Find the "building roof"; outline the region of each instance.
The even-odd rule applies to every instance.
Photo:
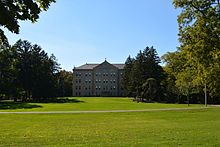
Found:
[[[125,64],[111,64],[113,65],[119,69],[124,69]]]
[[[91,70],[101,64],[86,64],[88,63],[85,64],[78,67],[75,67],[75,69],[82,70]],[[112,65],[119,69],[124,69],[125,64],[110,64]],[[107,62],[106,60],[105,62]]]
[[[99,65],[100,64],[86,64],[88,63],[85,64],[78,67],[75,67],[75,69],[92,69]]]

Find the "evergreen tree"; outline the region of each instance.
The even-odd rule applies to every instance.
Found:
[[[160,59],[157,54],[156,50],[152,47],[146,47],[143,52],[141,51],[138,53],[135,59],[131,59],[129,56],[127,60],[126,59],[125,74],[125,83],[127,83],[127,85],[126,89],[127,93],[136,93],[137,96],[143,98],[143,90],[147,91],[146,88],[147,87],[145,83],[150,79],[154,79],[157,86],[153,87],[156,88],[157,93],[154,93],[155,97],[154,95],[153,97],[151,92],[151,98],[153,98],[148,100],[156,101],[160,101],[160,96],[161,98],[163,93],[162,89],[161,84],[165,77],[165,74],[162,67],[159,65],[160,61]],[[152,89],[152,86],[147,86]],[[152,91],[150,88],[148,91]]]
[[[133,67],[134,61],[134,59],[129,55],[130,56],[126,59],[125,64],[123,78],[123,83],[124,87],[125,95],[130,96],[134,95],[132,93],[132,92],[134,89],[133,85],[132,84],[131,73],[133,72],[131,72]]]
[[[17,68],[18,72],[17,81],[17,86],[24,90],[24,94],[21,100],[25,101],[29,99],[29,100],[40,101],[43,99],[53,97],[56,95],[55,89],[56,87],[56,81],[55,74],[58,72],[59,66],[56,61],[55,55],[51,55],[50,58],[41,47],[37,45],[32,45],[28,41],[24,41],[20,40],[12,47],[17,50]]]

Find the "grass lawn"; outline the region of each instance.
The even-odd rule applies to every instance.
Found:
[[[0,146],[18,146],[22,147],[27,146],[59,146],[89,146],[94,147],[98,146],[103,147],[114,146],[112,147],[129,146],[145,147],[148,146],[174,146],[172,147],[181,146],[189,147],[204,146],[204,147],[211,146],[220,146],[220,108],[211,108],[207,109],[188,110],[176,111],[168,111],[146,112],[118,113],[108,113],[86,114],[8,114],[0,114]],[[126,108],[145,108],[141,103],[140,106],[131,106]],[[99,108],[110,108],[109,106],[101,107]],[[112,100],[113,105],[116,100]],[[124,101],[127,102],[126,98]],[[93,102],[97,105],[95,101]]]
[[[0,102],[0,111],[69,111],[90,110],[127,110],[148,109],[169,108],[181,108],[188,107],[187,104],[171,104],[151,103],[142,103],[132,102],[132,99],[128,98],[105,98],[99,97],[93,98],[89,97],[89,98],[84,97],[82,98],[68,98],[67,101],[60,103],[13,103],[7,102],[9,103],[4,103]],[[190,105],[190,107],[200,107],[203,105]]]

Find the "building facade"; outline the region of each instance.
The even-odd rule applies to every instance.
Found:
[[[73,72],[73,85],[72,92],[73,96],[123,96],[123,88],[122,81],[124,68],[124,64],[111,64],[105,60],[103,63],[99,64],[87,64],[87,63],[83,65],[78,67],[74,67]]]

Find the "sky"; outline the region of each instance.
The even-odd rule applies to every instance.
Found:
[[[161,56],[165,53],[175,51],[179,45],[178,38],[178,28],[177,17],[180,12],[173,7],[172,0],[57,0],[57,2],[52,4],[48,11],[41,13],[38,22],[34,23],[27,21],[19,22],[20,26],[20,34],[13,34],[5,29],[4,30],[10,44],[14,44],[18,39],[27,40],[33,44],[38,44],[49,54],[54,54],[62,69],[71,71],[75,65],[76,67],[86,63],[101,63],[106,59],[111,63],[124,63],[128,56],[135,57],[139,51],[144,49],[147,46],[156,48],[158,55]]]

